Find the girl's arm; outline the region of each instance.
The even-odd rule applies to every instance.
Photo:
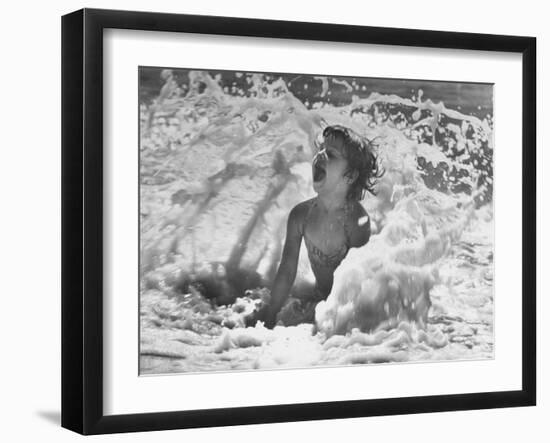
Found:
[[[287,226],[286,238],[281,260],[276,277],[273,284],[271,292],[271,302],[267,312],[265,324],[268,328],[274,327],[277,315],[287,299],[292,286],[295,280],[300,248],[302,237],[302,231],[301,226],[304,219],[304,206],[300,204],[292,209],[289,215]]]

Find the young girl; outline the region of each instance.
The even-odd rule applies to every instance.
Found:
[[[368,242],[370,235],[370,220],[360,201],[363,197],[365,191],[374,192],[373,186],[383,173],[380,169],[376,157],[371,150],[370,142],[350,129],[342,126],[328,126],[323,132],[323,141],[312,161],[313,186],[318,196],[298,204],[289,213],[285,243],[281,260],[271,293],[271,301],[263,314],[266,327],[272,328],[276,323],[281,322],[288,326],[304,322],[314,322],[316,304],[320,301],[326,299],[332,288],[334,272],[346,255],[350,248],[362,246]],[[311,297],[304,299],[288,298],[295,279],[300,248],[303,238],[316,281],[315,288]]]

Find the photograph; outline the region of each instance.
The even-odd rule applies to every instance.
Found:
[[[94,443],[183,443],[334,443],[347,438],[391,443],[540,442],[549,433],[550,385],[543,378],[550,369],[550,304],[544,294],[550,294],[550,236],[543,227],[550,224],[550,154],[543,155],[544,122],[550,120],[550,88],[543,85],[550,76],[550,28],[543,2],[500,3],[469,0],[447,5],[433,0],[378,2],[208,1],[190,2],[32,0],[5,3],[1,78],[4,86],[2,204],[3,292],[1,395],[4,419],[0,441],[76,443],[87,437]]]
[[[494,231],[493,202],[494,84],[459,81],[341,76],[313,73],[261,72],[218,70],[205,67],[138,66],[139,144],[135,149],[139,169],[139,264],[139,375],[267,370],[494,359],[494,333],[495,307],[493,277]]]

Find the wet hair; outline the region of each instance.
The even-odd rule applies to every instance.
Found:
[[[379,178],[382,177],[385,171],[380,167],[378,159],[374,152],[374,148],[373,141],[361,136],[351,129],[340,125],[333,125],[325,128],[322,134],[325,141],[334,140],[342,144],[344,157],[346,158],[348,164],[348,168],[345,173],[346,177],[353,178],[356,173],[356,178],[350,186],[347,196],[348,200],[362,200],[366,191],[376,196],[375,186]]]

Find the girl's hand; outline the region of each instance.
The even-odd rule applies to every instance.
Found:
[[[269,312],[269,310],[266,314],[264,322],[265,327],[269,329],[273,329],[275,327],[276,323],[276,321],[277,313]]]

